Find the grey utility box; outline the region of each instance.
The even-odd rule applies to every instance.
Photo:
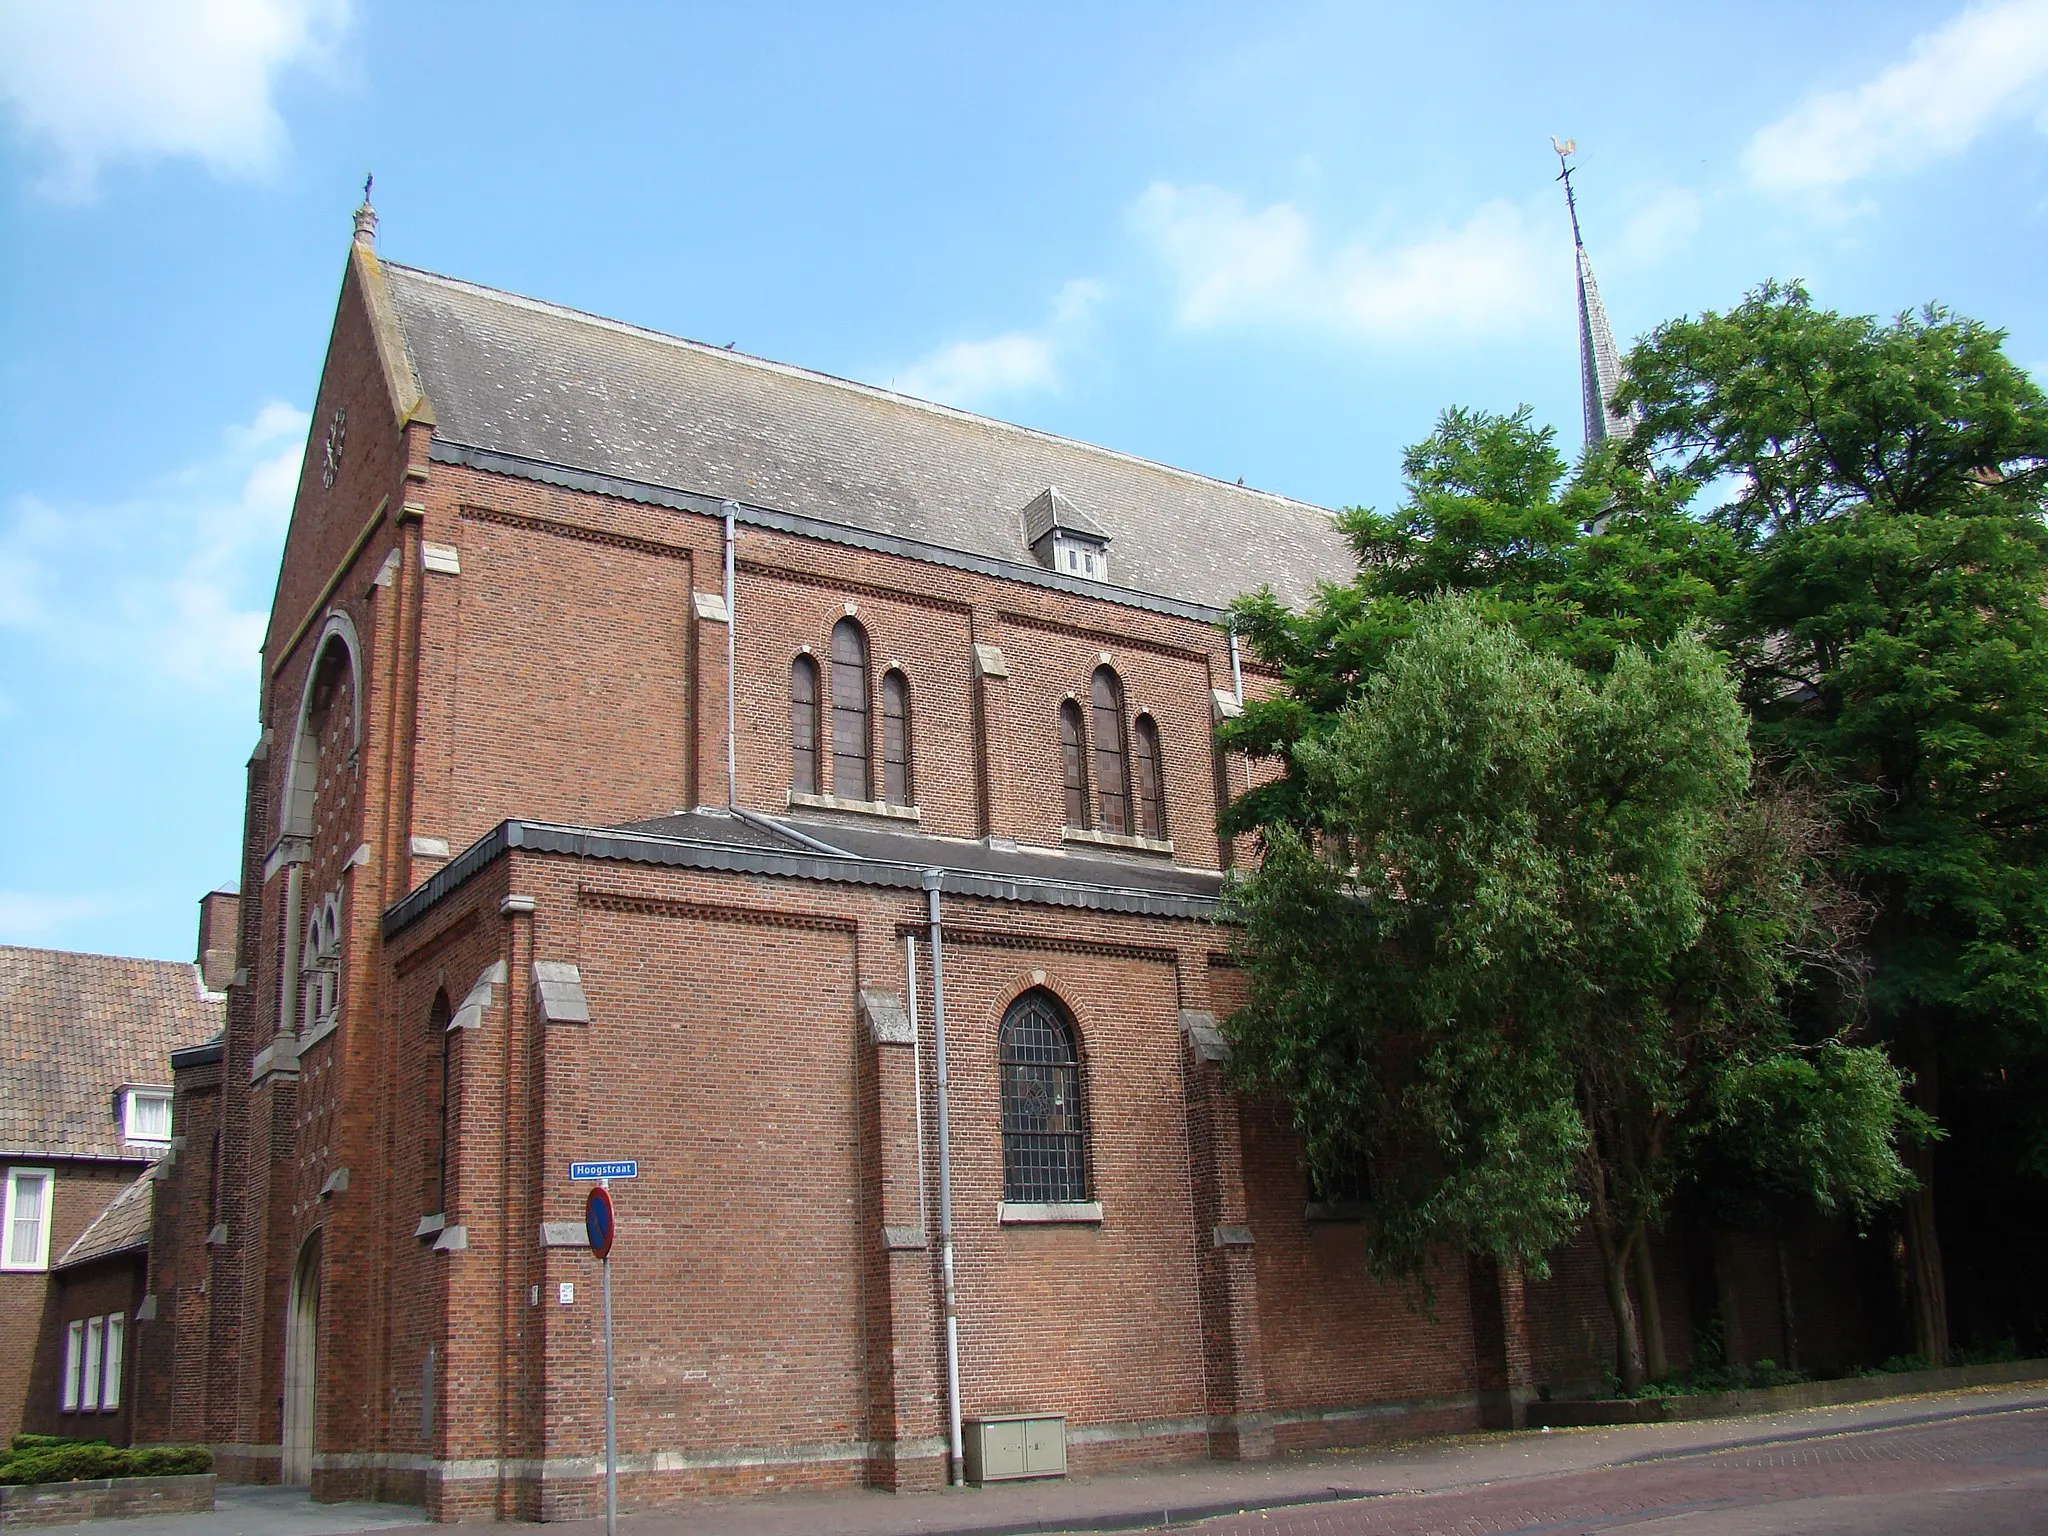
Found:
[[[1066,1471],[1065,1416],[1036,1415],[993,1416],[970,1421],[963,1425],[965,1476],[970,1484],[1016,1479],[1064,1476]]]

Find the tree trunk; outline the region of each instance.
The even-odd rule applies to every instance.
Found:
[[[1911,1319],[1915,1352],[1936,1368],[1948,1364],[1949,1348],[1944,1266],[1935,1223],[1932,1146],[1923,1144],[1904,1148],[1904,1159],[1919,1186],[1903,1200],[1902,1219],[1910,1292]],[[1938,1110],[1939,1065],[1934,1025],[1924,1012],[1915,1012],[1907,1021],[1902,1040],[1909,1070],[1914,1074],[1912,1096],[1916,1105],[1932,1117]]]
[[[1601,1256],[1604,1283],[1616,1330],[1617,1372],[1623,1391],[1632,1393],[1641,1387],[1646,1379],[1635,1311],[1629,1294],[1628,1281],[1629,1252],[1632,1246],[1625,1236],[1618,1241],[1605,1222],[1595,1218],[1594,1229]]]
[[[1734,1235],[1725,1229],[1714,1228],[1708,1233],[1713,1262],[1716,1296],[1722,1331],[1723,1364],[1732,1369],[1746,1369],[1753,1361],[1739,1303],[1734,1256]]]
[[[1787,1369],[1795,1371],[1801,1369],[1800,1352],[1785,1241],[1780,1237],[1774,1242],[1780,1311],[1785,1358],[1783,1364]]]
[[[1647,1230],[1638,1239],[1633,1249],[1633,1261],[1640,1312],[1644,1359],[1648,1380],[1663,1381],[1670,1375],[1670,1368],[1656,1276]]]

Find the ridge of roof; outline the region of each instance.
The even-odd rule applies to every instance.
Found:
[[[1090,452],[1112,460],[1222,490],[1329,517],[1332,511],[1315,503],[1201,473],[1130,452],[958,408],[820,370],[811,369],[685,337],[395,261],[381,261],[388,270],[531,311],[684,349],[694,354],[842,389],[854,394],[1040,442]]]

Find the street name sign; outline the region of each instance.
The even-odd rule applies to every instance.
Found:
[[[568,1175],[570,1181],[597,1181],[613,1179],[633,1179],[638,1177],[637,1160],[623,1160],[571,1162]]]

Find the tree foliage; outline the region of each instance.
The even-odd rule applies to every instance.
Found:
[[[1931,1111],[1945,1072],[2001,1092],[2048,1077],[2048,563],[2048,399],[2003,353],[2001,333],[1934,307],[1887,322],[1818,310],[1799,286],[1765,285],[1733,310],[1665,324],[1631,352],[1622,399],[1643,412],[1625,466],[1709,503],[1702,520],[1734,541],[1739,572],[1714,612],[1716,641],[1736,660],[1758,750],[1831,784],[1848,838],[1835,864],[1875,908],[1868,948],[1872,1020]],[[1906,1204],[1917,1352],[1939,1361],[1947,1353],[1945,1292],[1924,1155],[1918,1157],[1923,1189]],[[2048,1111],[2038,1089],[2018,1119],[2031,1125],[2034,1166],[2048,1168]]]
[[[1834,949],[1807,886],[1801,821],[1754,797],[1745,719],[1719,660],[1683,634],[1654,651],[1623,643],[1597,673],[1539,652],[1470,596],[1422,600],[1353,699],[1292,748],[1301,819],[1267,826],[1265,862],[1235,893],[1252,1000],[1231,1024],[1244,1079],[1285,1095],[1314,1169],[1329,1178],[1370,1159],[1376,1203],[1368,1251],[1384,1272],[1418,1273],[1430,1247],[1448,1242],[1536,1268],[1590,1216],[1608,1275],[1626,1381],[1643,1379],[1625,1281],[1632,1249],[1660,1213],[1727,1095],[1721,1080],[1798,1050],[1782,1001],[1803,952]]]
[[[2002,352],[2000,333],[1935,308],[1886,323],[1818,310],[1799,286],[1765,285],[1734,310],[1664,325],[1632,352],[1623,397],[1644,411],[1630,458],[1674,486],[1731,488],[1707,516],[1740,550],[1741,576],[1717,614],[1716,637],[1738,664],[1759,750],[1809,766],[1842,792],[1854,837],[1842,861],[1879,905],[1871,995],[1881,1017],[1898,1024],[1915,1012],[1937,1014],[1951,1049],[2000,1057],[2041,1051],[2048,1012],[2048,535],[2042,516],[2048,480],[2048,399]]]
[[[1527,407],[1507,416],[1455,407],[1444,412],[1431,436],[1404,454],[1405,500],[1392,515],[1355,507],[1340,517],[1361,564],[1357,581],[1323,587],[1307,609],[1295,613],[1265,593],[1239,603],[1234,622],[1258,659],[1282,672],[1286,685],[1225,728],[1225,745],[1292,764],[1295,747],[1324,729],[1411,629],[1419,606],[1439,592],[1467,593],[1486,615],[1511,625],[1535,647],[1589,670],[1605,670],[1624,646],[1659,646],[1699,624],[1733,576],[1736,547],[1725,531],[1685,515],[1682,494],[1598,456],[1569,478],[1551,429],[1532,425]],[[1293,771],[1235,801],[1224,821],[1233,833],[1312,819]]]

